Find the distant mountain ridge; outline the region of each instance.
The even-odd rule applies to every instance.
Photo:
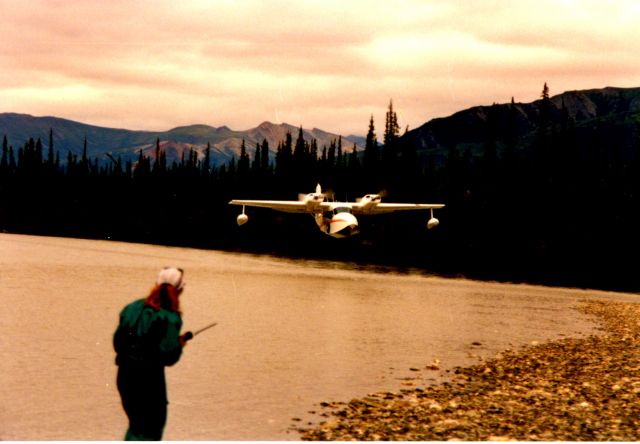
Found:
[[[568,91],[551,97],[551,122],[558,122],[563,108],[574,121],[578,137],[586,139],[604,131],[606,136],[614,139],[637,137],[640,118],[640,88],[627,88],[607,87],[602,89]],[[472,154],[478,154],[487,139],[487,125],[490,111],[495,112],[498,137],[503,137],[509,124],[510,103],[483,106],[478,106],[463,110],[445,118],[436,118],[409,132],[403,136],[403,141],[412,144],[422,156],[433,155],[441,159],[446,157],[448,150],[455,146],[471,150]],[[515,113],[515,132],[520,141],[520,148],[527,146],[537,130],[541,99],[528,103],[514,103]],[[628,146],[633,141],[626,141]]]
[[[40,139],[46,151],[49,144],[49,131],[53,131],[54,150],[59,151],[61,159],[65,159],[68,151],[79,156],[84,148],[85,136],[87,141],[87,155],[92,158],[107,160],[106,153],[116,157],[120,156],[124,160],[137,158],[141,149],[147,157],[155,157],[156,140],[160,140],[160,147],[166,154],[168,161],[179,161],[184,152],[193,149],[202,160],[207,144],[210,144],[212,162],[219,164],[228,162],[234,155],[238,159],[243,138],[249,155],[254,152],[257,143],[268,140],[271,156],[274,156],[279,142],[285,141],[286,135],[289,131],[295,143],[300,128],[285,123],[277,124],[265,121],[257,127],[244,131],[232,130],[226,126],[216,127],[200,124],[177,127],[165,132],[141,131],[101,127],[56,117],[36,117],[26,114],[0,113],[0,137],[7,136],[8,142],[16,150],[24,145],[29,138]],[[341,136],[315,128],[310,130],[303,129],[303,137],[309,142],[315,138],[320,150]],[[358,150],[363,150],[365,138],[357,136],[342,137],[342,149],[350,152],[355,144]]]
[[[100,127],[55,117],[36,117],[24,114],[0,113],[0,137],[6,135],[10,144],[17,150],[30,138],[40,138],[44,148],[48,148],[49,130],[53,129],[55,150],[59,151],[61,159],[65,159],[68,151],[80,156],[86,136],[88,156],[106,160],[106,153],[126,159],[136,159],[141,149],[147,157],[154,157],[157,138],[169,161],[179,160],[185,151],[192,149],[202,158],[208,142],[212,146],[211,161],[217,164],[226,163],[234,156],[238,159],[243,138],[248,152],[252,157],[256,144],[266,139],[273,157],[279,142],[284,141],[288,131],[295,142],[300,128],[285,123],[279,124],[264,122],[254,128],[243,131],[233,130],[226,126],[216,127],[200,124],[177,127],[165,132],[139,131]],[[563,107],[575,123],[577,137],[584,142],[596,136],[608,138],[626,156],[633,155],[632,147],[640,133],[640,88],[607,87],[600,89],[569,91],[551,97],[551,121],[558,123]],[[487,138],[489,112],[495,112],[499,152],[504,144],[504,136],[508,130],[511,103],[474,106],[449,116],[433,119],[402,136],[400,141],[413,145],[424,161],[430,156],[442,165],[452,147],[468,150],[473,155],[480,155]],[[527,149],[534,137],[538,124],[540,100],[528,103],[515,102],[515,131],[519,149]],[[319,151],[340,136],[316,128],[309,130],[303,129],[305,141],[316,139]],[[364,150],[365,138],[358,136],[342,137],[343,151],[350,152],[355,144],[359,151]]]

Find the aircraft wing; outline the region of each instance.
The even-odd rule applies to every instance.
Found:
[[[280,201],[258,200],[231,200],[228,204],[256,207],[268,208],[279,211],[295,213],[313,213],[319,211],[326,211],[332,208],[329,203],[317,203],[312,205],[302,201]]]
[[[383,214],[398,211],[411,211],[420,210],[439,209],[444,207],[444,204],[421,204],[399,203],[379,203],[371,207],[360,207],[356,204],[351,204],[352,211],[354,214],[365,215]]]

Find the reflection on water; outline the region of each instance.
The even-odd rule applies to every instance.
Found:
[[[631,295],[454,280],[336,262],[307,261],[189,249],[109,242],[0,234],[0,276],[2,344],[0,351],[0,438],[12,440],[121,440],[127,425],[114,383],[116,371],[111,341],[120,308],[135,298],[143,297],[152,285],[159,268],[172,263],[185,269],[188,285],[181,301],[185,328],[195,330],[216,320],[219,324],[191,341],[178,365],[167,370],[170,403],[165,440],[296,440],[300,436],[289,427],[315,419],[310,413],[321,401],[344,400],[382,390],[396,391],[409,384],[422,385],[437,381],[447,368],[474,363],[505,348],[564,335],[578,335],[589,331],[590,323],[569,307],[585,297],[629,299]],[[436,359],[440,359],[442,372],[426,369]]]

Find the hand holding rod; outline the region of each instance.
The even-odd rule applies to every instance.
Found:
[[[185,342],[190,340],[196,335],[204,331],[217,325],[217,322],[214,322],[192,333],[191,331],[187,331],[183,336],[183,338]]]

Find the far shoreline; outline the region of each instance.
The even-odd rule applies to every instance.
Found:
[[[313,260],[323,262],[340,262],[346,264],[353,264],[357,267],[370,268],[374,270],[395,272],[401,274],[411,273],[446,278],[459,278],[482,282],[521,285],[529,285],[571,289],[640,294],[640,290],[636,286],[622,285],[591,285],[587,282],[578,282],[572,279],[531,279],[521,276],[502,276],[500,272],[494,275],[484,272],[474,272],[424,268],[421,264],[392,257],[391,260],[378,257],[373,260],[367,260],[366,255],[361,252],[354,257],[349,255],[341,256],[343,250],[335,251],[330,250],[315,251],[312,246],[305,250],[286,248],[279,249],[242,246],[232,246],[218,243],[214,244],[170,241],[146,241],[134,238],[125,239],[99,236],[83,236],[68,234],[33,232],[19,232],[3,230],[2,234],[75,239],[125,243],[165,247],[188,248],[205,251],[216,251],[232,253],[238,253],[296,260]],[[335,245],[336,239],[327,239],[328,244]]]

